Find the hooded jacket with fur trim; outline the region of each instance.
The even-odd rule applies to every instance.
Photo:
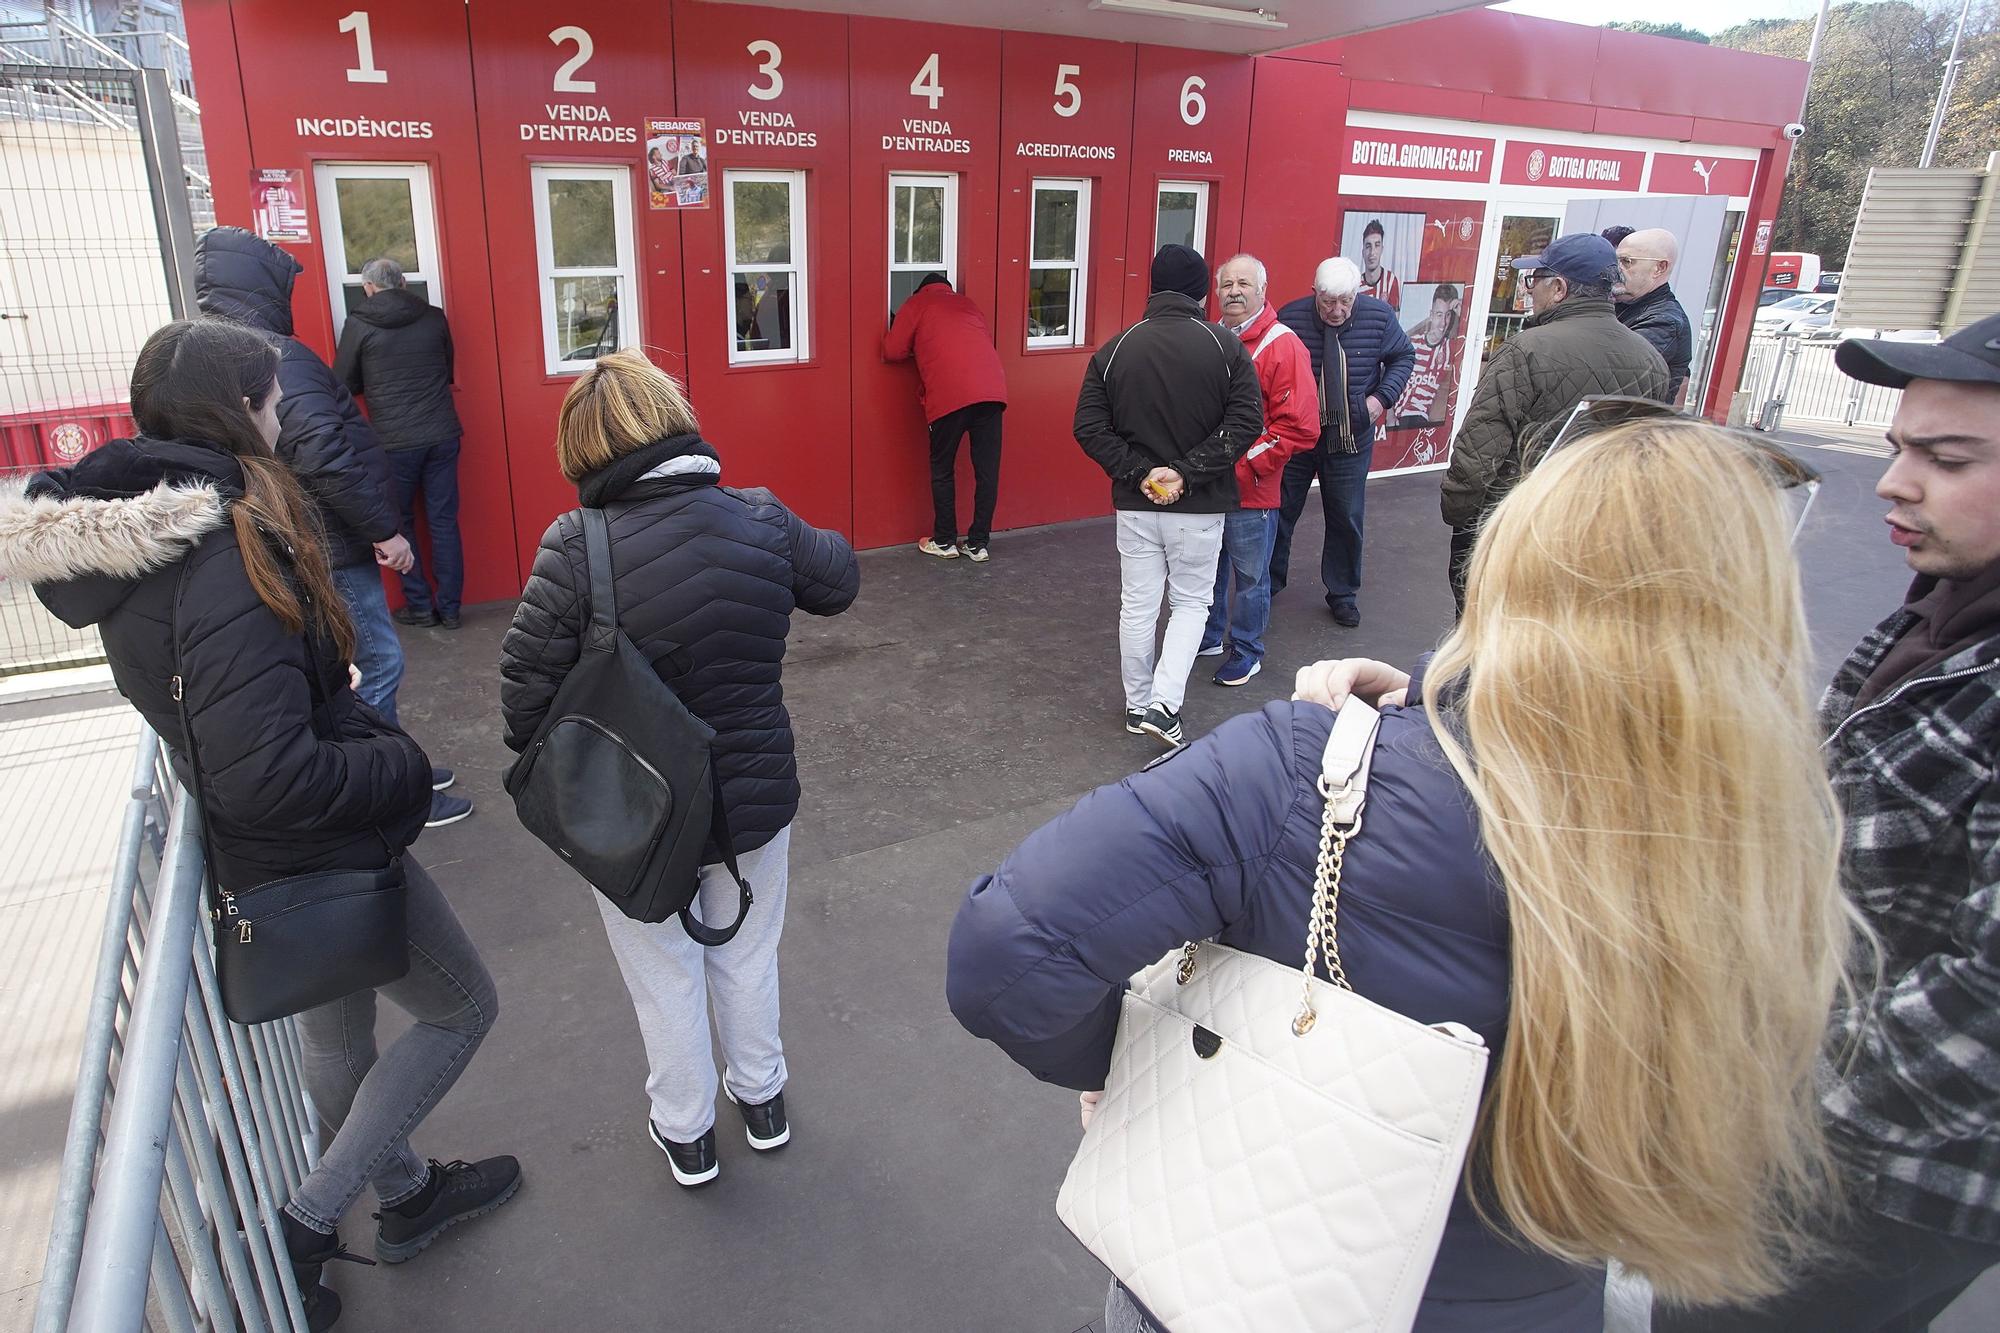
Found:
[[[333,642],[322,633],[289,634],[258,597],[248,577],[228,508],[242,492],[241,468],[231,456],[200,444],[142,439],[109,443],[70,469],[44,473],[0,491],[0,576],[31,581],[42,603],[67,625],[99,627],[117,687],[170,747],[180,781],[191,783],[180,713],[171,693],[171,678],[182,674],[187,712],[207,786],[202,794],[221,885],[234,891],[298,872],[382,867],[417,837],[430,806],[430,764],[417,744],[356,697]]]

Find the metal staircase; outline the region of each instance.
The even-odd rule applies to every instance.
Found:
[[[48,6],[39,20],[0,22],[0,64],[133,71],[148,67],[165,70],[170,84],[186,185],[195,232],[203,232],[215,224],[214,200],[201,133],[200,106],[195,97],[189,48],[177,28],[177,16],[154,5],[127,2],[116,5],[109,26],[93,33]],[[0,119],[68,120],[136,131],[138,110],[121,84],[107,83],[88,93],[71,84],[8,81],[0,84]]]

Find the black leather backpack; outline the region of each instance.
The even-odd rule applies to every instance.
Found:
[[[725,944],[736,935],[753,901],[751,886],[740,875],[711,752],[714,730],[692,714],[617,625],[608,524],[601,508],[580,509],[585,536],[590,616],[578,662],[563,681],[539,730],[503,779],[521,822],[631,919],[657,923],[677,914],[690,937],[708,947]],[[718,931],[693,916],[705,845],[712,839],[740,892],[737,920]]]

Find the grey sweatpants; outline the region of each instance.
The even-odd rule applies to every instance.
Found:
[[[1183,705],[1188,675],[1194,662],[1213,597],[1216,572],[1223,545],[1225,514],[1122,511],[1117,514],[1117,543],[1121,561],[1120,662],[1126,709],[1143,710],[1156,703],[1177,714]],[[1169,608],[1167,628],[1154,649],[1163,593]]]
[[[714,1122],[718,1080],[710,1040],[709,1005],[713,1005],[716,1031],[725,1058],[727,1087],[740,1103],[762,1103],[783,1090],[788,1076],[779,1035],[780,1012],[777,955],[785,911],[790,827],[785,828],[761,849],[739,858],[739,867],[755,898],[740,931],[728,944],[708,949],[691,940],[677,918],[654,924],[629,920],[601,895],[593,894],[635,1009],[650,1066],[646,1086],[653,1122],[667,1139],[681,1143],[696,1141]],[[735,918],[738,891],[724,866],[704,867],[696,916],[706,925],[720,928]]]

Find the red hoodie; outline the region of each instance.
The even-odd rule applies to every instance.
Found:
[[[952,412],[979,402],[1007,403],[1006,379],[988,325],[976,304],[944,283],[934,283],[916,290],[902,305],[882,342],[882,355],[890,362],[908,360],[914,353],[921,382],[921,401],[927,421],[934,422]]]
[[[1239,335],[1253,362],[1261,388],[1265,421],[1264,431],[1236,463],[1241,508],[1274,509],[1280,504],[1281,473],[1292,455],[1314,448],[1320,435],[1319,402],[1308,348],[1291,329],[1278,321],[1276,309],[1268,301]]]

